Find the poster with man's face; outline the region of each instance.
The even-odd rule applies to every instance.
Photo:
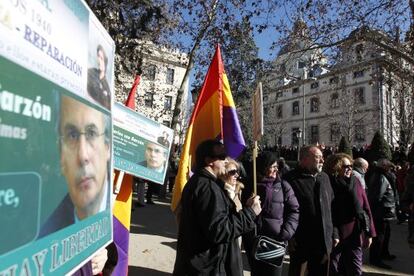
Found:
[[[111,206],[112,160],[112,107],[114,43],[83,1],[11,1],[7,0],[0,3],[0,143],[3,149],[0,158],[0,275],[63,275],[72,273],[87,262],[96,251],[105,246],[112,240],[112,210]],[[105,61],[107,99],[103,102],[91,97],[88,88],[89,47],[95,48],[96,58]],[[97,45],[104,45],[105,58],[97,52]],[[32,14],[43,20],[41,25],[31,19]],[[67,34],[76,34],[76,39]]]
[[[120,104],[115,104],[113,112],[114,118],[114,164],[115,168],[136,176],[159,184],[163,184],[167,170],[173,134],[173,130],[153,120]]]

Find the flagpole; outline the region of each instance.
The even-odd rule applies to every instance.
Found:
[[[263,135],[263,105],[262,88],[262,84],[260,81],[257,86],[256,90],[252,99],[253,121],[253,138],[254,142],[253,151],[253,194],[257,196],[257,180],[256,163],[256,159],[258,155],[258,146],[257,142],[260,140]]]
[[[257,195],[257,178],[256,173],[257,175],[256,168],[256,158],[258,154],[257,141],[254,141],[253,156],[253,194],[256,195]]]
[[[117,179],[114,190],[114,194],[119,194],[121,187],[125,172],[124,171],[120,171],[120,172]]]

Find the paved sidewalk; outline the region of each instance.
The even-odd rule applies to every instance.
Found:
[[[170,209],[170,198],[163,200],[155,200],[156,205],[149,205],[140,208],[136,207],[132,214],[129,254],[129,275],[146,276],[162,276],[171,275],[173,269],[175,258],[176,236],[177,229],[174,217]],[[414,250],[410,250],[406,242],[407,232],[407,224],[398,225],[393,223],[391,236],[390,249],[391,253],[397,256],[397,260],[386,262],[394,268],[391,270],[378,269],[369,265],[364,265],[364,275],[370,276],[389,275],[403,276],[410,275],[414,275]],[[248,265],[245,265],[245,276],[250,276]],[[288,261],[286,259],[285,271],[283,275],[287,275]]]

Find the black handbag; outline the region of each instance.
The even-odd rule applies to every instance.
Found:
[[[283,260],[286,253],[286,247],[285,243],[277,241],[273,239],[266,236],[259,235],[255,237],[253,248],[253,255],[255,259],[266,263],[272,266],[279,267],[283,264]]]

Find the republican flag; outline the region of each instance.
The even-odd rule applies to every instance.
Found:
[[[125,103],[125,107],[126,106],[130,108],[134,111],[135,111],[135,100],[136,90],[140,82],[141,77],[139,76],[141,75],[136,75],[134,82],[129,94]]]
[[[131,175],[125,174],[122,180],[122,184],[119,192],[116,198],[113,209],[114,242],[117,248],[118,254],[118,262],[113,272],[113,275],[117,275],[124,276],[128,275],[128,257],[129,235],[131,216],[132,190],[133,178]],[[134,82],[127,99],[125,105],[135,111],[135,99],[136,89],[140,81],[140,76],[137,75]],[[118,171],[113,183],[116,183],[117,177],[122,177]]]
[[[208,71],[189,123],[181,155],[178,172],[175,181],[171,208],[174,212],[180,201],[182,191],[190,175],[191,168],[195,161],[195,150],[199,143],[207,139],[215,139],[222,140],[229,156],[233,158],[237,158],[245,148],[245,141],[243,137],[230,88],[229,82],[226,75],[223,64],[219,45],[217,45],[216,50]]]

